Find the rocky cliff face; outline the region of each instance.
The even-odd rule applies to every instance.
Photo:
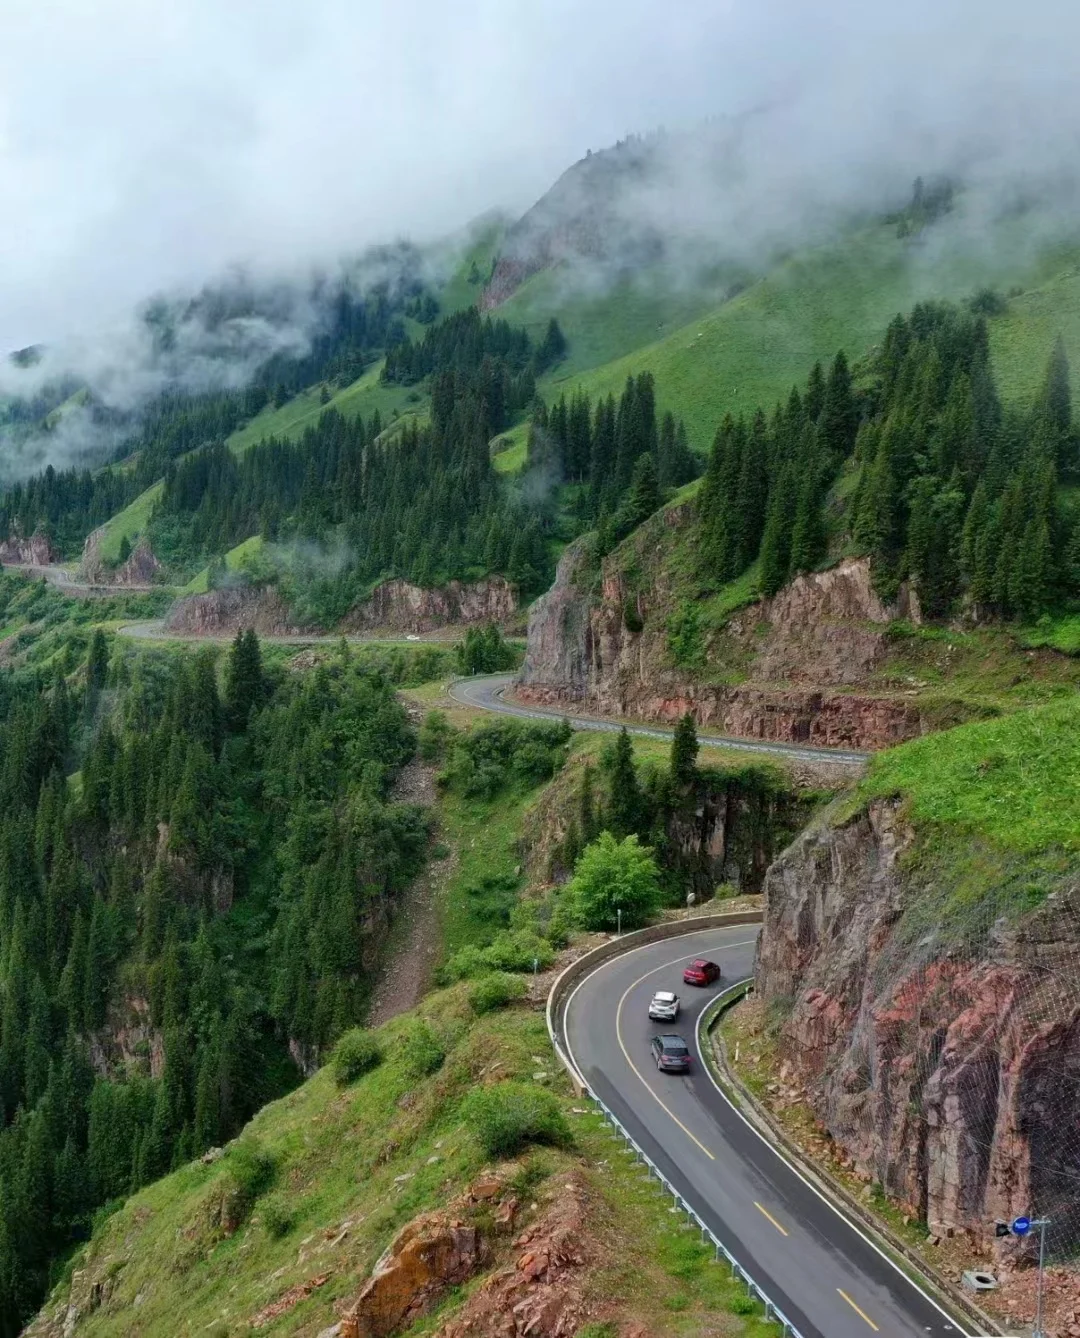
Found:
[[[37,533],[27,539],[21,538],[16,532],[0,543],[0,564],[12,564],[36,566],[47,566],[54,562],[58,556],[46,535]]]
[[[180,599],[172,606],[165,623],[166,631],[215,636],[230,636],[239,631],[252,629],[262,635],[290,635],[312,630],[297,624],[277,589],[273,587],[239,586],[215,590],[203,595],[190,596]]]
[[[91,533],[86,540],[78,572],[79,581],[92,585],[137,588],[150,586],[161,569],[161,564],[153,553],[150,543],[145,537],[141,538],[125,562],[117,566],[111,566],[101,557],[100,546],[104,531],[100,528]]]
[[[847,559],[828,571],[799,577],[777,596],[736,613],[725,628],[707,638],[702,666],[692,672],[673,664],[666,620],[679,602],[666,561],[671,531],[691,524],[694,508],[689,504],[660,512],[635,537],[635,573],[629,576],[624,554],[608,559],[598,572],[585,539],[565,550],[554,585],[530,610],[526,658],[516,691],[520,699],[545,704],[571,703],[598,713],[673,721],[689,710],[702,726],[734,735],[815,745],[878,748],[915,736],[924,728],[918,708],[902,696],[866,692],[866,677],[887,658],[887,625],[900,616],[918,621],[917,603],[905,591],[896,605],[884,605],[872,589],[867,561]],[[736,683],[708,682],[714,662],[722,663]]]
[[[511,618],[517,609],[517,595],[514,587],[502,577],[496,576],[473,583],[454,581],[439,589],[426,589],[400,579],[383,582],[374,589],[370,598],[350,611],[342,623],[343,630],[362,631],[374,628],[420,633],[451,625],[465,625],[491,622],[502,623]]]
[[[1055,1219],[1054,1248],[1073,1251],[1080,1235],[1075,1189],[1080,1143],[1080,1108],[1075,1098],[1080,1066],[1080,882],[1017,921],[1000,920],[966,941],[944,938],[934,907],[950,889],[919,885],[918,864],[902,858],[915,836],[897,803],[880,801],[840,826],[816,825],[801,836],[770,869],[765,884],[767,907],[756,972],[757,991],[780,1019],[781,1054],[798,1075],[818,1116],[855,1163],[938,1233],[957,1228],[985,1240],[995,1221],[1035,1210]]]

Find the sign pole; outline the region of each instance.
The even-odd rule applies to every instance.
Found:
[[[1036,1223],[1039,1227],[1040,1234],[1037,1291],[1037,1305],[1035,1327],[1033,1331],[1033,1338],[1045,1338],[1043,1330],[1043,1300],[1044,1278],[1045,1234],[1048,1219],[1042,1218]]]

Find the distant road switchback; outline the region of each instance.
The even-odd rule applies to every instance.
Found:
[[[503,674],[457,680],[449,686],[451,698],[463,705],[524,718],[566,718],[574,729],[616,732],[625,726],[630,734],[666,740],[673,737],[675,730],[661,726],[645,726],[615,719],[573,714],[567,710],[520,705],[506,695],[514,676]],[[784,743],[698,733],[700,746],[767,754],[813,763],[826,763],[857,768],[865,765],[872,754],[853,750],[837,750]]]

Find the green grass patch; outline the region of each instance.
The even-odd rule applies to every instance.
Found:
[[[317,1275],[323,1282],[273,1320],[274,1334],[310,1334],[323,1330],[356,1292],[398,1230],[420,1213],[444,1207],[490,1164],[489,1147],[516,1146],[521,1156],[506,1171],[520,1204],[520,1231],[559,1193],[557,1178],[572,1173],[582,1185],[590,1209],[586,1229],[601,1247],[588,1276],[588,1294],[597,1325],[640,1319],[655,1338],[689,1338],[730,1308],[742,1290],[668,1211],[669,1202],[629,1159],[613,1153],[609,1132],[597,1114],[585,1113],[550,1050],[542,1010],[512,1007],[476,1019],[461,987],[428,997],[418,1009],[378,1030],[384,1062],[340,1090],[329,1065],[301,1087],[261,1110],[224,1157],[212,1164],[193,1163],[143,1190],[101,1222],[46,1306],[62,1323],[76,1271],[83,1291],[100,1282],[100,1303],[83,1311],[79,1326],[86,1338],[119,1338],[130,1333],[135,1297],[143,1338],[173,1338],[177,1331],[177,1297],[182,1296],[183,1328],[193,1333],[245,1332],[265,1309]],[[416,1077],[405,1046],[418,1024],[432,1030],[445,1050],[445,1060],[430,1077]],[[776,1332],[751,1317],[724,1322],[730,1338],[763,1338]],[[438,1320],[454,1315],[479,1283],[480,1278],[439,1298]],[[513,1255],[508,1238],[495,1237],[494,1268]],[[470,1102],[488,1106],[478,1128],[470,1120]],[[490,1214],[478,1207],[475,1221],[490,1233]],[[551,1078],[537,1084],[535,1055]],[[435,1319],[419,1319],[416,1332],[432,1332]]]
[[[1072,613],[1052,617],[1048,615],[1031,628],[1023,629],[1017,636],[1024,647],[1052,649],[1069,656],[1080,656],[1080,614]]]
[[[106,522],[102,529],[99,552],[106,562],[115,563],[119,560],[121,541],[126,537],[132,548],[146,530],[152,510],[163,490],[163,481],[157,481],[132,501],[129,505]]]
[[[297,439],[309,425],[313,427],[326,409],[334,408],[347,417],[369,417],[378,410],[386,427],[397,417],[422,411],[426,406],[426,400],[419,388],[381,384],[379,378],[382,367],[381,359],[348,386],[332,392],[328,403],[322,403],[322,385],[316,385],[295,396],[280,407],[269,405],[227,439],[228,447],[239,456],[253,445],[269,437]]]
[[[227,572],[240,572],[251,566],[265,549],[265,540],[259,535],[254,535],[245,540],[225,554],[224,565]],[[204,567],[183,588],[181,593],[185,595],[194,595],[208,593],[210,586],[210,567]]]
[[[957,829],[986,839],[1003,849],[1026,855],[1044,852],[1053,847],[1080,852],[1080,697],[1018,712],[1001,718],[962,726],[943,734],[920,738],[876,756],[856,793],[862,800],[899,794],[909,797],[913,819]]]
[[[529,425],[526,421],[502,434],[491,443],[492,464],[497,473],[510,476],[522,473],[526,465]]]
[[[722,416],[769,408],[804,378],[814,360],[830,360],[841,347],[855,360],[880,341],[890,317],[929,297],[961,300],[989,282],[1003,289],[1019,285],[1026,291],[990,322],[992,350],[1005,398],[1029,398],[1036,387],[1058,329],[1080,352],[1080,279],[1073,254],[1064,251],[1034,264],[1022,259],[1003,261],[1002,256],[1026,257],[1027,249],[1006,246],[1018,224],[1000,224],[985,249],[970,248],[959,232],[935,231],[934,246],[897,238],[894,225],[873,225],[831,244],[801,251],[781,262],[732,299],[693,316],[677,328],[660,332],[609,362],[589,367],[590,353],[583,351],[581,365],[568,358],[542,385],[546,396],[581,389],[591,396],[620,393],[628,375],[648,370],[656,376],[658,405],[684,417],[692,446],[706,452]],[[526,287],[499,310],[509,313],[525,310]],[[1028,294],[1025,287],[1038,279],[1042,286]],[[566,327],[574,359],[572,324]]]

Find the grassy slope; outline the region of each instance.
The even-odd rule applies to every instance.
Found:
[[[450,1052],[438,1075],[418,1082],[404,1070],[403,1018],[381,1029],[388,1058],[381,1067],[341,1093],[326,1070],[255,1117],[244,1134],[275,1159],[275,1182],[246,1225],[226,1240],[212,1226],[214,1202],[229,1181],[230,1156],[208,1167],[195,1162],[138,1194],[98,1232],[78,1266],[82,1293],[92,1280],[110,1279],[108,1300],[79,1321],[84,1338],[131,1334],[132,1305],[139,1296],[138,1327],[144,1338],[210,1333],[219,1338],[246,1333],[258,1312],[298,1284],[329,1274],[322,1285],[275,1321],[272,1332],[313,1334],[334,1322],[333,1303],[352,1299],[395,1232],[419,1212],[440,1208],[485,1167],[486,1160],[460,1115],[461,1103],[486,1071],[528,1082],[537,1070],[536,1054],[549,1072],[557,1070],[540,1009],[520,1007],[475,1020],[460,987],[428,998],[418,1011],[439,1031]],[[584,1179],[592,1204],[589,1227],[603,1254],[587,1285],[587,1300],[594,1313],[607,1319],[638,1318],[656,1338],[698,1335],[739,1295],[737,1285],[669,1212],[666,1200],[627,1158],[613,1154],[610,1138],[598,1116],[574,1113],[580,1108],[565,1078],[557,1074],[553,1088],[574,1134],[573,1149],[532,1151],[521,1169],[525,1205],[544,1201],[546,1179],[571,1168]],[[773,1331],[762,1323],[728,1314],[722,1332],[763,1338]],[[275,1236],[267,1229],[272,1201],[291,1223],[284,1235]],[[439,1320],[453,1314],[471,1288],[453,1290],[438,1310]],[[62,1284],[47,1309],[62,1315],[68,1291]],[[435,1321],[422,1320],[407,1332],[430,1333]]]
[[[224,557],[224,564],[227,571],[239,571],[252,559],[260,554],[264,546],[264,541],[260,535],[254,535],[227,552]],[[203,594],[209,590],[209,567],[205,567],[180,591],[184,595]]]
[[[377,409],[386,423],[394,416],[418,409],[422,397],[411,387],[381,385],[379,379],[382,365],[381,361],[366,370],[362,376],[334,394],[326,405],[321,402],[321,387],[316,386],[294,397],[279,408],[268,406],[228,438],[228,445],[237,455],[242,454],[251,446],[270,436],[297,439],[307,427],[315,425],[324,409],[333,407],[348,417],[370,417]]]
[[[163,482],[159,481],[135,498],[129,505],[106,522],[101,538],[100,550],[103,558],[114,563],[118,559],[122,537],[127,537],[132,546],[145,529],[154,505],[163,490]]]
[[[535,274],[499,308],[498,314],[513,323],[523,325],[534,337],[541,338],[551,316],[556,316],[569,342],[568,355],[557,371],[560,379],[609,363],[636,349],[650,345],[717,305],[723,288],[717,281],[685,286],[676,275],[667,280],[660,269],[622,279],[604,291],[575,291],[573,273],[563,268]]]
[[[987,253],[898,239],[892,226],[866,228],[841,242],[796,253],[731,300],[615,360],[580,371],[575,351],[542,386],[548,396],[581,388],[590,395],[619,394],[628,375],[650,369],[656,377],[659,403],[684,416],[693,445],[704,451],[724,414],[769,407],[803,379],[815,359],[829,360],[840,347],[856,358],[877,343],[890,317],[926,297],[961,299],[986,283],[1003,288],[1034,283],[1038,287],[1013,300],[1006,315],[991,323],[994,353],[1006,395],[1026,395],[1039,378],[1055,334],[1061,328],[1080,350],[1080,323],[1075,253],[1060,252],[1036,265],[1025,261],[994,261]],[[617,292],[598,305],[597,312],[617,328],[628,302]],[[512,313],[516,295],[501,310]]]
[[[904,857],[910,883],[901,933],[911,941],[929,933],[980,946],[1000,916],[1012,917],[1038,906],[1051,892],[1074,885],[1080,873],[1080,698],[1070,698],[916,740],[878,756],[853,797],[838,811],[841,817],[869,800],[901,796],[914,824],[917,839]]]
[[[571,1168],[584,1178],[595,1210],[588,1225],[603,1254],[587,1285],[587,1299],[599,1319],[637,1318],[655,1338],[690,1338],[718,1320],[738,1293],[669,1211],[665,1200],[625,1157],[613,1157],[610,1137],[596,1117],[585,1113],[560,1071],[548,1041],[541,1005],[548,981],[540,981],[533,1002],[476,1020],[467,1002],[467,983],[429,996],[414,1010],[438,1031],[449,1053],[439,1074],[420,1081],[405,1072],[403,1036],[413,1017],[398,1018],[381,1029],[387,1060],[374,1072],[341,1093],[326,1070],[258,1114],[243,1133],[274,1158],[275,1179],[247,1225],[229,1240],[213,1230],[213,1207],[230,1174],[229,1156],[210,1166],[194,1163],[139,1193],[101,1227],[71,1268],[81,1270],[80,1294],[101,1277],[113,1280],[107,1303],[80,1320],[79,1333],[91,1338],[130,1333],[132,1302],[140,1295],[139,1326],[144,1338],[208,1332],[223,1337],[248,1332],[250,1319],[292,1287],[330,1272],[327,1282],[277,1320],[272,1332],[314,1334],[334,1321],[333,1304],[353,1297],[394,1233],[416,1213],[442,1206],[487,1164],[460,1112],[461,1101],[484,1076],[532,1081],[532,1074],[545,1070],[575,1137],[568,1151],[534,1150],[526,1155],[524,1203],[543,1202],[546,1178]],[[516,844],[544,790],[506,790],[490,803],[447,796],[440,802],[440,837],[457,851],[456,868],[440,889],[447,906],[442,925],[447,949],[490,941],[492,927],[471,914],[464,887],[488,874],[512,875],[521,857]],[[765,1338],[773,1331],[756,1320],[726,1314],[722,1333]],[[403,694],[425,708],[446,702],[443,685],[430,684]],[[455,707],[448,714],[459,729],[488,720],[484,714]],[[605,740],[580,734],[573,739],[574,753],[594,755]],[[469,1287],[452,1292],[438,1312],[443,1319],[465,1300]],[[641,756],[666,756],[667,744],[635,739]],[[47,1309],[62,1316],[69,1298],[65,1281]],[[290,1221],[285,1235],[271,1233],[272,1206]],[[430,1333],[435,1321],[422,1319],[409,1333]]]

